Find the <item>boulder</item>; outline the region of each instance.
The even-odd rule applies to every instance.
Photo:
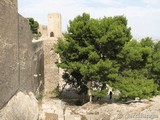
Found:
[[[38,102],[35,97],[33,93],[31,92],[28,94],[24,94],[23,92],[19,92],[14,96],[12,98],[4,108],[0,110],[0,116],[1,120],[37,120],[38,118],[39,111],[38,106]]]

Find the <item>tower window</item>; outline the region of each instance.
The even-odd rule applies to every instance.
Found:
[[[50,34],[50,37],[54,37],[54,33],[52,31]]]

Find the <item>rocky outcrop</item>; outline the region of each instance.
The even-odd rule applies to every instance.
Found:
[[[0,110],[0,119],[3,120],[37,120],[38,118],[38,103],[35,97],[34,98],[34,94],[30,92],[28,95],[21,92],[18,92],[17,95],[16,95],[13,97],[12,98],[4,108]]]

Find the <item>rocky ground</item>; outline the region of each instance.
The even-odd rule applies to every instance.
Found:
[[[14,96],[4,108],[0,110],[0,120],[38,120],[50,120],[160,120],[160,96],[157,96],[149,100],[133,101],[129,103],[125,104],[113,102],[101,102],[87,103],[81,106],[72,105],[57,98],[45,98],[40,102],[39,107],[39,111],[37,101],[34,96],[33,93],[25,94],[21,92]]]
[[[129,119],[134,120],[160,120],[160,95],[149,100],[143,100],[126,104],[114,103],[102,103],[98,102],[92,103],[87,103],[82,106],[77,106],[71,105],[73,106],[68,105],[67,103],[62,101],[58,99],[46,100],[45,99],[42,101],[42,105],[41,110],[40,120],[125,120]]]

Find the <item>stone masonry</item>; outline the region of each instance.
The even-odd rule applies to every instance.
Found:
[[[48,15],[48,26],[44,25],[39,25],[39,29],[37,30],[43,35],[41,36],[45,38],[46,37],[51,37],[58,38],[62,37],[62,33],[61,26],[62,28],[61,19],[61,14],[59,13],[51,13],[49,14]]]
[[[44,60],[44,64],[45,64],[44,68],[44,72],[45,76],[44,74],[45,84],[45,95],[46,95],[45,97],[47,98],[52,97],[52,96],[51,92],[57,87],[60,77],[59,71],[57,65],[56,67],[55,61],[56,63],[58,59],[58,55],[54,52],[53,48],[53,44],[54,44],[56,40],[55,39],[53,40],[44,40],[43,44],[44,54],[45,59]]]
[[[38,93],[38,89],[42,88],[44,75],[43,70],[44,63],[43,58],[44,57],[43,52],[42,41],[37,41],[39,42],[32,43],[32,36],[27,19],[23,18],[22,16],[18,14],[17,5],[17,0],[1,0],[0,3],[0,55],[0,88],[0,109],[4,107],[7,103],[18,91],[29,92]]]
[[[48,36],[47,26],[45,25],[40,25],[39,23],[39,27],[38,30],[42,35],[42,37]]]
[[[57,13],[52,13],[48,14],[48,36],[52,37],[56,37],[57,38],[62,36],[61,29],[61,14]]]

